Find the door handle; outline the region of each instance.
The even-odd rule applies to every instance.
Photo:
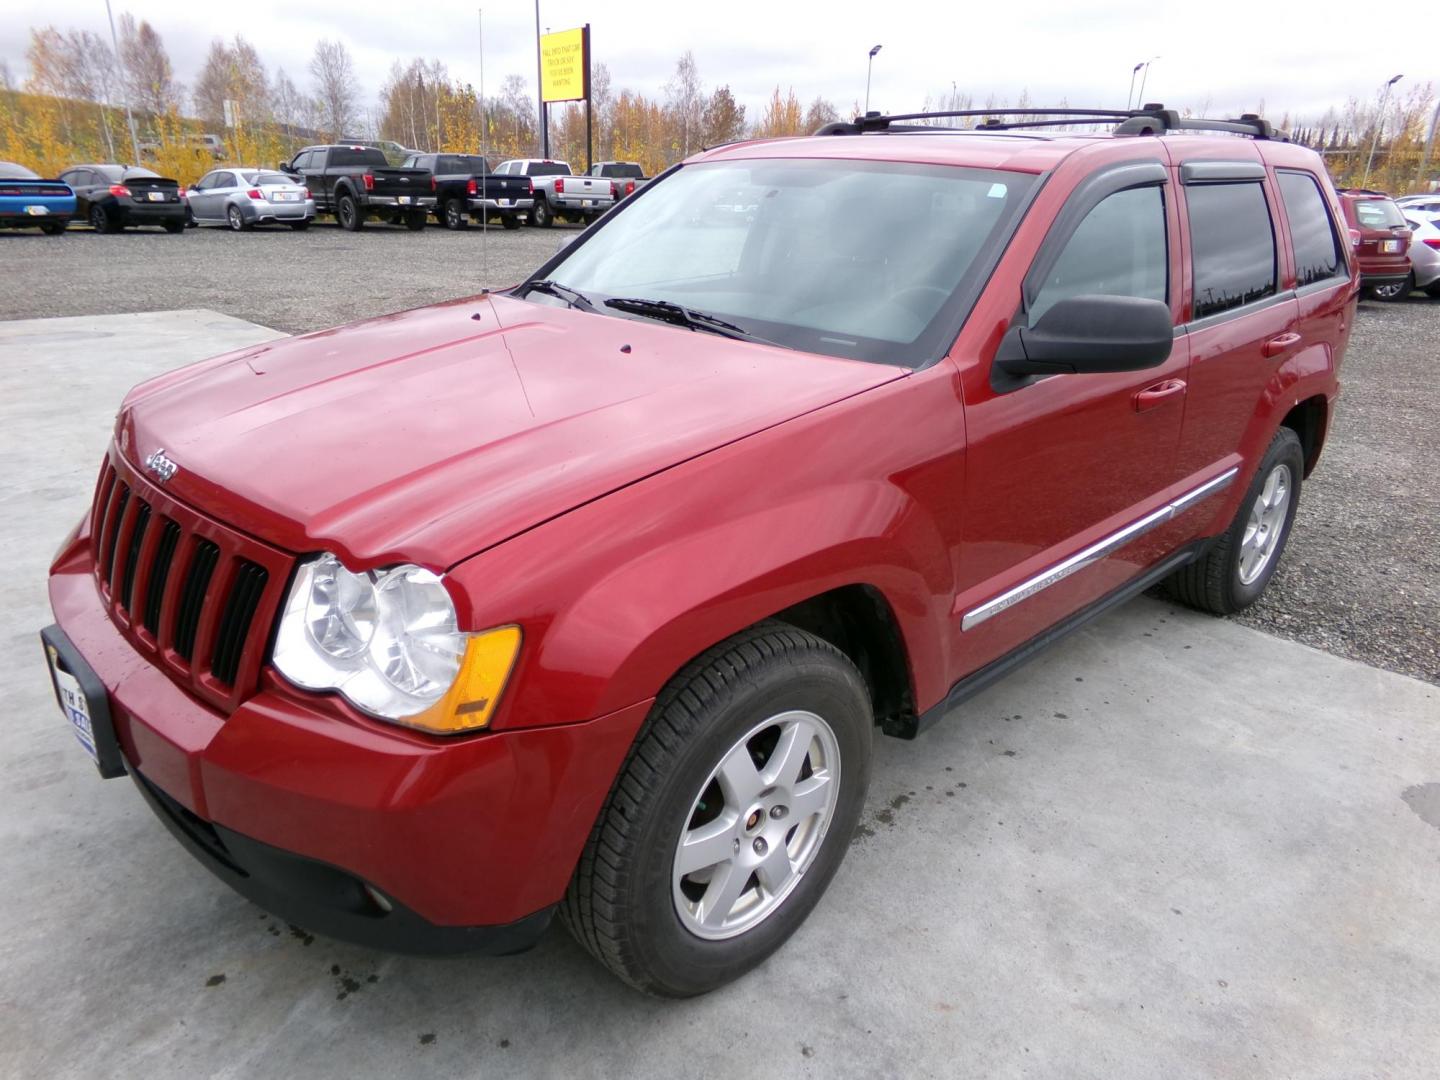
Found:
[[[1141,412],[1158,407],[1169,401],[1182,397],[1186,391],[1187,385],[1183,380],[1171,379],[1151,386],[1135,394],[1133,399],[1135,411]]]
[[[1262,354],[1269,359],[1283,354],[1301,341],[1301,334],[1293,332],[1287,332],[1265,342],[1262,348]]]

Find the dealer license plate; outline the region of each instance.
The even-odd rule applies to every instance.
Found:
[[[47,648],[46,653],[58,693],[63,713],[69,721],[76,738],[90,757],[98,764],[98,757],[93,726],[86,697],[78,681],[72,675],[60,668],[58,661],[58,653],[52,648]]]
[[[25,212],[32,216],[44,216],[48,214],[48,207],[41,205],[30,205],[25,207]]]
[[[397,196],[397,203],[400,205],[409,205],[411,201],[411,197],[407,195]]]
[[[165,199],[165,193],[161,191],[152,191],[147,193],[148,200],[152,202],[163,202]]]

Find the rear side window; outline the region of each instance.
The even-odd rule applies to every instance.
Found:
[[[1262,184],[1251,181],[1188,185],[1186,190],[1193,258],[1194,287],[1193,318],[1198,319],[1219,314],[1276,294],[1277,288],[1275,236]]]
[[[1336,276],[1342,264],[1338,236],[1325,200],[1314,177],[1306,173],[1282,171],[1277,173],[1281,195],[1290,226],[1296,266],[1297,286],[1304,286]]]
[[[1089,212],[1066,243],[1056,263],[1039,288],[1029,313],[1031,324],[1058,301],[1080,295],[1129,296],[1167,301],[1168,263],[1166,224],[1162,187],[1150,186],[1119,191],[1106,197]]]

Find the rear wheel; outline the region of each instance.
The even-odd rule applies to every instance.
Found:
[[[1425,291],[1428,296],[1432,298],[1440,298],[1440,280],[1426,287]]]
[[[443,210],[443,218],[445,227],[454,230],[459,230],[467,228],[469,223],[468,212],[462,200],[453,197],[445,202]]]
[[[237,206],[232,205],[227,208],[226,214],[227,222],[231,230],[239,232],[248,230],[251,226],[244,218],[243,214]]]
[[[864,682],[850,661],[826,641],[783,623],[769,622],[741,633],[703,654],[679,673],[658,698],[594,827],[559,914],[580,943],[624,981],[645,992],[680,997],[708,992],[744,974],[780,947],[812,911],[844,856],[863,805],[869,776],[873,719]]]
[[[43,222],[40,226],[42,232],[47,235],[60,235],[66,230],[68,223],[68,219],[63,220]]]
[[[538,199],[531,212],[531,223],[537,227],[546,228],[552,227],[554,223],[554,214],[543,199]]]
[[[364,218],[354,197],[349,194],[344,194],[338,200],[336,212],[337,219],[341,227],[348,231],[359,231],[364,226]]]
[[[1375,286],[1370,290],[1372,297],[1377,300],[1388,302],[1393,302],[1405,299],[1414,290],[1414,277],[1412,272],[1404,281],[1385,285]]]
[[[1190,606],[1224,616],[1238,612],[1258,600],[1273,577],[1289,537],[1300,495],[1304,462],[1300,441],[1293,430],[1283,426],[1275,435],[1228,530],[1214,542],[1203,557],[1179,569],[1168,581],[1169,590],[1178,600]]]
[[[89,223],[96,232],[112,234],[120,231],[121,225],[105,206],[98,204],[93,204],[90,209],[88,216]]]

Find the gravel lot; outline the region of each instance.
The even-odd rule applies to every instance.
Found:
[[[1440,438],[1440,369],[1440,303],[1418,293],[1402,304],[1362,303],[1344,368],[1344,393],[1319,470],[1308,483],[1287,554],[1265,599],[1240,618],[1249,625],[1329,651],[1440,684]],[[0,234],[0,263],[23,266],[41,282],[68,282],[70,287],[31,292],[15,288],[0,294],[0,319],[207,308],[289,332],[306,332],[368,316],[449,299],[517,281],[552,254],[569,228],[455,233],[432,227],[417,235],[392,226],[370,226],[356,235],[322,223],[303,234],[267,228],[241,236],[214,229],[191,230],[181,237],[150,230],[100,237],[81,227],[58,239],[29,234]]]

